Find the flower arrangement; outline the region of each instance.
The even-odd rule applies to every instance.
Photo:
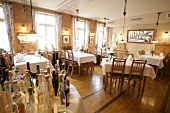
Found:
[[[152,57],[154,53],[154,50],[152,46],[150,53],[151,51]]]
[[[81,45],[80,49],[78,50],[81,52],[85,51],[84,50],[84,45]]]

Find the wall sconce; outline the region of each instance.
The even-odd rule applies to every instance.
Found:
[[[92,32],[91,31],[90,36],[94,36],[95,34],[96,33]]]
[[[167,30],[164,34],[164,37],[168,37],[169,36]]]
[[[64,34],[69,34],[69,31],[66,29],[65,28]]]
[[[20,28],[24,31],[26,31],[26,27],[23,23],[22,26],[22,28]]]

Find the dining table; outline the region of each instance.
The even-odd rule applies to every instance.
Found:
[[[36,73],[36,65],[39,65],[40,67],[40,69],[45,70],[46,70],[46,66],[49,65],[51,70],[55,69],[54,68],[52,64],[49,60],[42,56],[30,55],[21,55],[23,56],[22,59],[23,60],[18,60],[17,56],[14,56],[14,65],[16,70],[16,66],[19,70],[19,73],[22,74],[26,73],[23,71],[26,70],[27,70],[27,62],[29,62],[31,71],[34,73]]]
[[[82,52],[76,51],[77,52],[73,52],[74,60],[75,61],[77,62],[80,67],[82,63],[84,63],[92,62],[96,63],[96,56],[92,54]],[[68,60],[68,53],[66,53],[66,57]]]
[[[112,59],[108,58],[103,58],[101,64],[100,64],[102,67],[103,77],[104,89],[106,89],[107,83],[107,79],[109,75],[109,72],[110,74],[112,68],[112,64],[113,58]],[[151,79],[155,79],[156,77],[156,75],[153,67],[147,64],[146,64],[144,69],[143,78],[144,78],[143,80],[142,91],[143,94],[144,90],[144,89],[146,81],[146,77],[150,77]],[[127,59],[126,62],[125,67],[124,74],[130,74],[131,67],[132,61],[130,60],[128,61]],[[120,72],[121,74],[121,71]]]
[[[139,59],[143,60],[147,60],[147,64],[151,65],[156,67],[156,75],[158,75],[159,68],[161,70],[161,74],[163,77],[163,72],[164,64],[163,60],[166,58],[162,55],[157,55],[153,54],[155,55],[141,55],[140,54]]]

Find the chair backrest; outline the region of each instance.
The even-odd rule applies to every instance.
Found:
[[[48,59],[48,51],[44,51],[43,56]]]
[[[74,63],[74,56],[72,51],[68,51],[68,59],[69,63],[75,64]]]
[[[116,56],[116,58],[127,58],[128,56],[127,52],[125,51],[126,52],[122,51],[117,51]]]
[[[95,54],[96,52],[96,50],[94,49],[88,49],[88,53],[91,54]]]
[[[136,60],[134,59],[132,63],[130,72],[129,77],[131,77],[133,75],[139,75],[142,79],[143,75],[144,69],[147,61],[145,60]]]
[[[53,54],[48,52],[48,59],[52,64],[53,58]]]
[[[112,67],[111,73],[120,73],[121,71],[122,75],[124,75],[124,71],[126,62],[126,59],[121,59],[123,58],[119,59],[121,58],[113,58]]]

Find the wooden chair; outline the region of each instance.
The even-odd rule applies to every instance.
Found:
[[[96,50],[94,49],[88,49],[88,53],[91,54],[96,55]],[[94,62],[90,62],[89,65],[91,68],[91,73],[94,72]],[[97,60],[97,59],[96,58],[96,60]]]
[[[128,94],[129,96],[130,88],[130,82],[133,81],[134,81],[134,84],[135,82],[138,86],[138,95],[139,97],[142,82],[143,78],[143,74],[146,62],[148,61],[145,60],[133,60],[131,67],[130,73],[128,79]],[[135,84],[134,85],[135,87]]]
[[[123,88],[124,78],[124,73],[125,67],[126,59],[124,59],[114,58],[112,64],[112,69],[110,75],[111,75],[110,82],[110,94],[111,92],[112,80],[115,79],[115,88],[116,86],[116,80],[119,79],[119,85],[121,80],[120,93],[121,93]]]
[[[59,55],[60,53],[60,59],[59,57],[60,61],[60,67],[63,68],[63,66],[65,70],[68,62],[68,59],[66,59],[66,52],[62,49],[61,48]]]
[[[48,58],[48,51],[44,51],[43,55],[47,60]]]
[[[69,71],[70,67],[72,67],[71,76],[72,77],[74,72],[74,68],[77,67],[78,67],[79,73],[79,77],[80,75],[80,68],[77,62],[75,61],[74,60],[74,56],[72,51],[68,51],[68,65],[67,74]]]
[[[48,52],[48,59],[52,64],[53,58],[53,54]]]
[[[128,55],[127,51],[117,51],[116,56],[116,58],[127,58],[128,56]]]

